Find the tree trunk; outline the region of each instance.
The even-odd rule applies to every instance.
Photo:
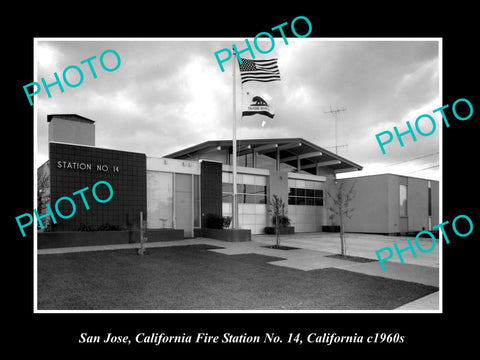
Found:
[[[280,230],[278,224],[278,216],[275,216],[275,233],[277,236],[276,243],[277,241],[277,246],[280,246]]]
[[[140,212],[140,247],[138,250],[138,254],[143,255],[145,254],[145,245],[146,237],[143,235],[145,235],[146,225],[146,221],[143,220],[143,212]]]
[[[280,236],[279,225],[279,221],[278,216],[276,216],[275,221],[276,237],[276,246],[278,247],[280,244],[280,238],[279,240]]]
[[[343,210],[341,204],[339,206],[339,215],[340,233],[341,251],[342,258],[346,256],[345,249],[344,237],[343,224]]]

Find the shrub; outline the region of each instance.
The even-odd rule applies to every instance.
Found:
[[[287,227],[291,225],[291,220],[287,217],[289,216],[283,215],[278,215],[279,225],[281,227]],[[275,228],[276,224],[276,220],[275,217],[272,217],[272,224]]]
[[[223,219],[223,225],[222,223],[223,228],[229,228],[231,223],[232,218],[229,216],[224,216]]]
[[[206,217],[206,222],[205,226],[206,228],[221,229],[223,228],[224,220],[223,216],[222,216],[215,214],[207,214]]]
[[[115,231],[119,230],[119,225],[114,225],[107,223],[104,224],[97,227],[97,231]]]
[[[87,224],[81,223],[77,230],[80,231],[93,231],[93,229]]]
[[[100,225],[95,229],[90,226],[87,224],[81,223],[77,230],[78,231],[116,231],[120,230],[120,226],[118,225],[114,225],[107,223]]]

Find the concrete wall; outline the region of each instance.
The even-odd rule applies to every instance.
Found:
[[[345,231],[350,232],[389,233],[389,224],[390,224],[387,204],[389,197],[389,185],[386,177],[373,176],[369,177],[353,178],[338,180],[343,183],[347,192],[353,184],[355,187],[355,196],[351,203],[351,207],[354,209],[353,214],[351,219],[345,218],[344,225]],[[334,191],[332,186],[329,191]]]
[[[376,175],[338,180],[344,183],[346,190],[355,182],[356,195],[351,205],[355,209],[351,220],[346,219],[344,223],[346,232],[358,232],[394,234],[414,232],[431,229],[431,227],[439,223],[439,181],[431,181],[432,195],[432,214],[430,223],[428,213],[428,180],[391,174]],[[400,217],[399,190],[400,184],[405,184],[407,188],[407,217]]]
[[[383,174],[381,175],[377,175],[378,179],[382,179],[387,182],[387,202],[384,209],[382,210],[386,212],[387,222],[386,233],[391,234],[395,234],[404,231],[408,230],[408,217],[400,217],[400,195],[399,197],[400,190],[399,188],[400,184],[407,184],[407,178],[391,174]]]
[[[432,227],[440,223],[439,212],[439,201],[440,203],[439,194],[439,182],[437,181],[431,181],[431,186],[432,206],[432,210],[431,223]]]
[[[95,146],[95,124],[86,122],[73,120],[62,118],[53,118],[49,124],[49,141],[77,144],[82,145]]]
[[[181,173],[199,175],[200,173],[200,163],[196,161],[183,160],[164,158],[146,157],[146,165],[147,171],[160,171],[172,173]]]
[[[268,197],[270,201],[273,195],[277,195],[283,200],[285,204],[288,204],[288,173],[280,171],[270,171],[269,182],[269,192]]]
[[[429,226],[428,217],[428,180],[413,178],[408,178],[407,192],[408,200],[408,232],[416,232],[424,230],[428,230]]]

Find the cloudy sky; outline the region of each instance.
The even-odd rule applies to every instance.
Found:
[[[274,50],[266,55],[256,52],[256,59],[277,58],[282,80],[266,84],[248,83],[244,90],[259,91],[272,102],[276,112],[273,120],[257,115],[243,118],[238,124],[237,139],[281,137],[300,137],[335,152],[335,118],[326,112],[333,108],[347,108],[338,114],[338,145],[348,145],[338,148],[338,154],[363,166],[362,174],[392,173],[440,180],[439,160],[441,117],[436,113],[437,129],[433,135],[426,137],[418,136],[415,143],[406,135],[404,148],[396,140],[387,146],[383,156],[374,134],[397,127],[404,132],[408,120],[413,126],[417,117],[441,106],[440,65],[439,42],[435,39],[361,39],[288,38],[288,45],[276,37]],[[65,66],[76,65],[83,69],[84,81],[74,89],[65,85],[63,94],[57,86],[51,88],[51,99],[43,90],[34,98],[37,117],[37,143],[36,166],[48,160],[48,139],[47,114],[77,114],[96,121],[96,146],[106,148],[145,153],[152,157],[160,157],[207,140],[232,139],[232,61],[224,63],[225,72],[220,71],[213,52],[236,45],[240,49],[245,47],[245,39],[131,39],[125,40],[111,39],[37,39],[36,48],[37,82],[43,77],[47,83],[54,82],[54,71],[61,77]],[[121,66],[115,71],[105,72],[99,64],[100,53],[109,49],[115,50],[121,56]],[[87,65],[79,62],[95,55],[93,63],[98,77],[94,79]],[[242,88],[237,77],[237,106],[240,113]],[[115,66],[115,58],[110,54],[105,56],[106,66]],[[79,81],[74,70],[67,73],[71,84]],[[432,126],[427,121],[419,123],[422,131],[429,132]],[[259,45],[265,49],[270,47],[270,42]],[[266,119],[267,123],[263,128],[260,123]]]

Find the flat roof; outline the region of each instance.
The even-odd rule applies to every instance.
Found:
[[[92,120],[85,117],[81,116],[77,114],[48,114],[47,117],[47,122],[50,122],[54,117],[56,118],[68,120],[72,120],[82,122],[86,122],[92,124],[96,122]]]
[[[255,152],[276,160],[278,149],[280,162],[296,168],[299,160],[301,168],[299,169],[316,175],[316,166],[322,166],[327,167],[335,172],[355,171],[362,170],[362,166],[340,156],[325,149],[302,138],[272,138],[268,139],[247,139],[237,140],[237,152],[238,156],[249,154]],[[231,154],[232,150],[232,140],[210,140],[164,156],[167,158],[181,158],[190,157],[212,151],[219,150],[228,150]]]
[[[384,176],[382,177],[389,176],[400,177],[409,178],[427,181],[435,182],[439,183],[439,180],[431,179],[427,178],[423,178],[416,176],[412,176],[399,174],[391,173],[382,173],[378,174],[371,174],[361,175],[353,177],[338,179],[338,181],[353,179],[365,178],[372,177],[377,177]]]

